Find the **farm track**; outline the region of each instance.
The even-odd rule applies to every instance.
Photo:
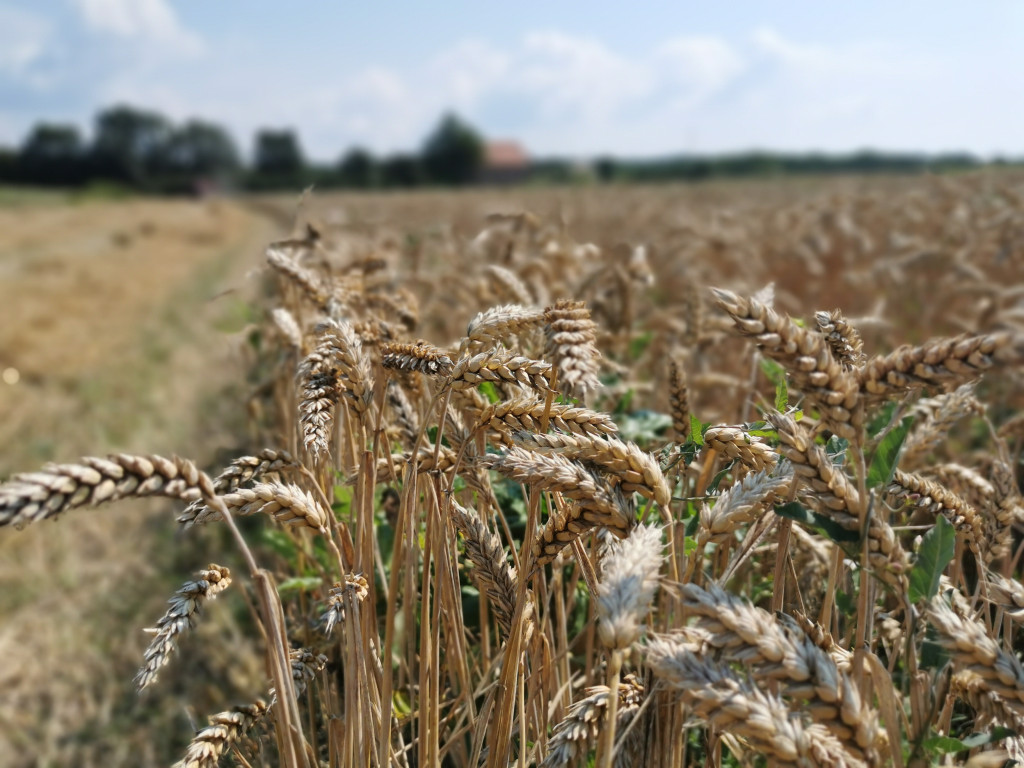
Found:
[[[231,442],[238,415],[212,406],[226,388],[244,382],[244,365],[238,356],[255,281],[247,278],[267,242],[279,233],[271,220],[232,202],[143,201],[24,206],[0,211],[0,370],[16,383],[0,383],[0,478],[49,461],[70,461],[84,453],[161,450],[212,461],[212,446]],[[0,704],[0,766],[45,765],[156,765],[160,746],[99,735],[115,721],[130,724],[142,708],[114,683],[136,664],[147,637],[138,630],[141,615],[157,617],[179,574],[158,568],[169,556],[164,545],[173,530],[173,514],[162,520],[165,504],[143,502],[97,515],[71,516],[59,526],[36,526],[0,541],[0,685],[7,693]],[[181,706],[172,706],[173,717],[183,717]]]

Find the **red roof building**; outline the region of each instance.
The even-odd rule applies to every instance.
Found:
[[[506,140],[487,142],[485,146],[483,167],[480,180],[484,183],[514,183],[524,180],[528,176],[530,167],[530,160],[523,148],[517,142]]]

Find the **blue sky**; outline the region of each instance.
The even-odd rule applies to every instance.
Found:
[[[519,139],[532,154],[585,156],[606,152],[637,157],[680,152],[720,152],[753,148],[842,151],[864,148],[1024,155],[1024,3],[1008,0],[827,3],[819,2],[543,2],[353,2],[261,0],[0,0],[0,144],[17,144],[38,119],[73,121],[86,128],[99,107],[122,101],[158,109],[176,120],[199,115],[228,125],[244,149],[259,126],[296,128],[310,157],[329,161],[356,143],[379,153],[416,148],[444,110],[452,108],[490,137]]]

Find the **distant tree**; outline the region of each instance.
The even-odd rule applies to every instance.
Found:
[[[470,183],[476,179],[482,167],[484,156],[484,142],[476,131],[453,114],[446,114],[438,126],[425,142],[422,153],[423,165],[429,181],[449,185],[460,185]]]
[[[235,175],[242,166],[236,144],[224,128],[216,124],[198,120],[194,120],[173,131],[162,153],[162,168],[168,173],[193,179],[206,178],[228,178]]]
[[[353,148],[344,155],[338,166],[338,174],[342,186],[364,189],[376,186],[378,182],[378,171],[377,162],[367,150],[360,148]]]
[[[81,183],[85,177],[85,147],[79,130],[75,125],[41,123],[34,127],[22,147],[17,159],[17,175],[23,183],[46,185],[73,185]]]
[[[380,172],[382,185],[386,187],[399,187],[406,188],[415,187],[423,184],[425,180],[423,165],[418,157],[408,154],[396,154],[387,158],[382,162]]]
[[[594,168],[598,179],[602,182],[608,182],[615,179],[618,171],[618,162],[612,157],[605,156],[597,159],[594,163]]]
[[[96,175],[125,182],[138,187],[148,187],[153,172],[162,162],[162,154],[171,135],[171,126],[168,120],[158,113],[122,105],[105,110],[97,116],[95,137],[90,154]]]
[[[13,148],[7,147],[0,147],[0,183],[9,183],[18,181],[16,170],[16,166],[18,154]]]
[[[298,139],[292,130],[261,130],[256,137],[254,170],[258,174],[279,179],[300,179],[305,168],[305,163]]]

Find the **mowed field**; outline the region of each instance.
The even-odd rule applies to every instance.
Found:
[[[263,247],[278,231],[267,219],[228,201],[198,202],[162,201],[74,202],[54,196],[41,199],[16,199],[0,212],[0,479],[51,462],[116,452],[186,454],[209,463],[216,446],[232,445],[245,410],[224,408],[219,398],[244,383],[243,337],[256,281],[246,277],[260,263]],[[135,700],[127,681],[146,641],[141,628],[159,616],[179,574],[159,572],[183,554],[189,570],[204,555],[167,552],[174,526],[166,504],[140,502],[0,536],[0,708],[0,765],[160,765],[142,712],[152,705]]]
[[[815,328],[815,311],[841,310],[863,344],[844,369],[849,392],[869,360],[903,345],[968,332],[1012,340],[1003,358],[962,366],[954,351],[936,358],[933,384],[865,397],[874,441],[888,419],[914,410],[919,442],[906,468],[951,485],[958,465],[990,485],[1007,478],[1000,509],[1011,510],[987,525],[976,561],[961,544],[947,574],[966,593],[987,573],[1017,576],[1022,507],[1018,488],[1024,404],[1019,345],[1024,320],[1024,179],[1014,174],[88,203],[58,197],[18,201],[0,209],[0,481],[48,462],[121,452],[187,455],[212,475],[234,458],[263,448],[288,449],[303,469],[302,493],[322,493],[340,517],[332,528],[287,529],[263,514],[245,522],[262,562],[282,584],[289,645],[324,657],[301,700],[301,724],[322,765],[391,753],[397,765],[473,765],[486,745],[492,762],[521,749],[524,762],[556,766],[597,746],[591,727],[571,723],[597,706],[591,686],[611,680],[593,606],[569,550],[538,548],[556,566],[520,591],[511,564],[535,556],[523,535],[526,517],[485,541],[504,593],[469,545],[476,521],[581,500],[578,483],[540,485],[502,464],[515,440],[520,451],[551,452],[545,438],[493,416],[494,399],[553,401],[540,374],[496,363],[450,397],[451,412],[438,422],[431,387],[445,385],[435,373],[494,344],[501,354],[571,358],[559,376],[566,402],[572,398],[642,458],[649,475],[627,482],[659,505],[637,506],[620,493],[621,480],[578,459],[625,508],[622,536],[641,518],[667,525],[664,573],[694,589],[728,574],[742,608],[789,639],[768,609],[825,617],[838,672],[849,673],[849,651],[869,612],[878,626],[867,639],[893,670],[909,633],[924,636],[906,611],[901,568],[911,564],[915,534],[933,527],[874,487],[872,498],[890,503],[894,531],[883,527],[891,561],[878,567],[877,610],[854,604],[858,552],[841,553],[821,529],[791,528],[771,513],[771,495],[718,523],[711,511],[754,470],[782,470],[786,424],[776,430],[758,421],[782,401],[778,384],[788,365],[795,405],[806,360],[780,348],[802,328]],[[230,566],[246,585],[238,551],[217,524],[179,531],[180,503],[130,501],[0,530],[0,766],[163,766],[177,761],[208,715],[268,692],[260,636],[239,588],[226,593],[188,636],[156,684],[139,696],[132,683],[154,624],[175,588],[211,561]],[[761,736],[715,720],[716,702],[671,699],[640,645],[617,649],[631,716],[650,697],[650,713],[675,712],[652,730],[643,755],[661,754],[663,764],[755,764]],[[851,765],[890,765],[891,749],[925,758],[906,733],[888,741],[873,698],[857,699],[855,717],[871,723],[856,732],[784,682],[783,719],[827,729]],[[931,681],[881,677],[894,698],[915,686],[905,705],[924,735],[991,724],[946,689],[931,702]],[[723,287],[798,320],[758,339],[781,369],[765,362],[711,289]],[[362,635],[322,632],[330,584],[361,573],[378,596],[361,604]],[[584,383],[574,376],[572,349],[567,354],[545,341],[559,298],[585,301],[594,325],[575,332],[586,341]],[[653,630],[674,631],[703,609],[664,588],[638,622]],[[512,616],[534,610],[528,659],[517,703],[515,674],[503,678]],[[846,430],[864,443],[868,426],[843,422],[843,408],[815,417],[811,399],[798,439]],[[681,741],[681,703],[725,729],[727,748],[711,746],[698,727]],[[426,533],[441,499],[461,502],[461,539]],[[385,485],[404,489],[396,468],[418,462],[422,497],[404,493],[398,511],[387,509]],[[498,712],[509,721],[528,711],[528,738],[497,734],[481,711]],[[240,745],[252,765],[278,765],[273,731],[255,731],[264,752]],[[800,489],[800,501],[825,516],[836,502],[820,484]],[[916,401],[997,368],[958,401]],[[584,527],[587,552],[597,560],[611,525]],[[425,527],[403,545],[391,539],[396,514]],[[692,423],[720,426],[716,451],[693,440]],[[372,444],[377,484],[351,488]],[[1006,652],[1020,654],[1020,634],[1009,619],[997,638]],[[388,630],[397,634],[392,670],[375,660]],[[778,689],[779,670],[748,670],[761,689]],[[791,569],[785,601],[772,596],[772,578]],[[267,243],[287,237],[273,271],[263,254]],[[470,587],[488,594],[505,613],[490,614]],[[772,460],[744,467],[750,444]],[[394,707],[395,723],[371,725],[383,707]],[[431,430],[449,442],[414,451]],[[344,683],[358,677],[369,693],[360,699]],[[710,611],[695,632],[720,632]],[[733,560],[749,541],[763,541],[752,556]],[[721,641],[751,659],[742,637]],[[321,537],[345,552],[327,560]],[[856,505],[847,507],[844,524],[858,528]],[[828,586],[838,584],[843,600],[833,608]],[[406,546],[406,558],[389,561],[392,546]]]

